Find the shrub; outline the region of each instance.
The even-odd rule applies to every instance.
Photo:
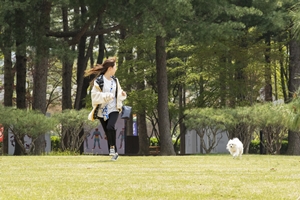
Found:
[[[260,141],[258,140],[252,140],[249,147],[249,154],[260,154]]]
[[[78,152],[71,151],[67,149],[63,151],[60,149],[59,149],[55,151],[51,151],[48,155],[53,156],[76,156],[81,154]]]
[[[155,137],[151,137],[150,140],[150,146],[160,146],[158,139]],[[180,139],[177,141],[177,145],[175,146],[174,147],[175,152],[178,153],[179,150],[180,152]],[[176,140],[176,138],[172,138],[172,141],[173,145],[175,144]]]
[[[283,140],[282,143],[281,149],[280,150],[280,154],[286,154],[288,146],[288,141],[287,140]]]
[[[174,147],[175,152],[178,153],[180,150],[180,139],[178,140],[176,146],[174,146],[176,141],[176,138],[172,138],[172,142]]]
[[[249,154],[260,154],[260,141],[258,140],[252,140],[249,147]],[[285,154],[287,150],[288,146],[288,142],[287,140],[283,140],[282,143],[282,145],[280,150],[280,154]]]
[[[0,120],[4,128],[10,131],[14,136],[15,142],[16,140],[16,145],[15,154],[19,155],[24,154],[29,154],[33,153],[35,148],[34,144],[36,140],[39,136],[44,134],[54,129],[54,128],[57,123],[57,121],[51,117],[47,117],[39,111],[32,110],[18,109],[10,107],[6,107],[0,106]],[[30,150],[28,152],[25,148],[23,139],[25,135],[26,135],[32,139]]]
[[[51,139],[51,143],[52,151],[57,151],[62,148],[60,148],[60,143],[61,141],[59,136],[51,136],[50,139]]]
[[[159,146],[160,145],[157,138],[155,137],[151,137],[150,140],[150,146]]]
[[[78,111],[76,110],[64,110],[63,112],[53,115],[53,119],[54,118],[59,122],[59,126],[57,126],[56,131],[55,129],[57,135],[59,135],[60,139],[60,147],[62,151],[67,150],[72,151],[70,152],[75,152],[79,151],[79,149],[82,143],[83,143],[87,133],[89,133],[97,124],[98,126],[99,121],[97,120],[92,121],[88,120],[88,115],[90,111],[85,109],[82,109]]]

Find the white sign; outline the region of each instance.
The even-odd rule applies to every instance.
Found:
[[[11,130],[9,130],[8,133],[8,153],[9,155],[13,155],[15,151],[15,144],[16,142],[14,136],[11,132]],[[30,136],[26,135],[24,137],[24,146],[27,152],[29,151],[32,144],[32,138]],[[48,153],[51,151],[51,143],[50,134],[45,134],[45,141],[46,143],[45,152]]]

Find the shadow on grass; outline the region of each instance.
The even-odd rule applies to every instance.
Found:
[[[95,161],[92,161],[97,163],[100,162],[104,163],[107,162],[115,162],[117,161],[107,160],[99,160]]]

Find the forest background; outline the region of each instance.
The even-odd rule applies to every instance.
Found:
[[[289,103],[296,95],[300,83],[297,77],[300,71],[300,45],[298,41],[299,21],[299,4],[297,0],[251,0],[247,1],[233,0],[125,0],[121,1],[69,0],[1,0],[0,9],[0,39],[1,73],[4,78],[4,84],[0,86],[4,93],[3,103],[5,107],[15,107],[19,109],[39,111],[44,114],[64,110],[75,110],[90,109],[89,83],[94,77],[83,78],[84,71],[111,56],[118,56],[118,70],[116,74],[128,96],[126,104],[131,105],[136,116],[139,133],[140,154],[149,154],[149,137],[146,123],[152,124],[152,134],[158,136],[162,155],[175,155],[172,139],[175,135],[180,142],[180,153],[185,153],[185,133],[188,128],[184,122],[191,110],[196,109],[204,110],[206,116],[217,113],[215,109],[224,108],[233,109],[254,107],[260,102],[280,102]],[[297,131],[285,130],[288,135],[288,154],[300,155],[300,137]],[[42,152],[44,139],[40,136],[35,142],[36,153]],[[127,121],[126,132],[131,135],[133,118]],[[230,136],[237,136],[233,132]],[[4,153],[8,150],[4,147]]]

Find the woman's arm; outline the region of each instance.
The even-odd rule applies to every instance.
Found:
[[[107,92],[103,92],[94,85],[91,92],[91,96],[92,104],[103,104],[107,103],[113,99],[114,97],[115,96],[111,93]]]

